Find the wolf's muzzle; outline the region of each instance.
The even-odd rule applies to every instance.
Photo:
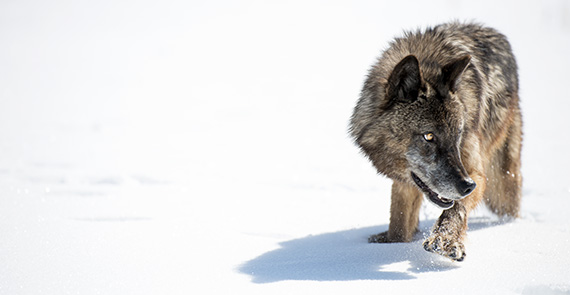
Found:
[[[465,197],[472,193],[475,188],[476,188],[476,183],[471,179],[467,179],[469,180],[463,180],[458,183],[456,187],[457,191],[459,192],[462,197]]]

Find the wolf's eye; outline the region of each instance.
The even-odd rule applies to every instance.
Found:
[[[429,132],[427,133],[426,133],[423,135],[425,140],[429,142],[433,141],[435,137],[433,133]]]

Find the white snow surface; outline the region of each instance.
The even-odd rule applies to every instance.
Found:
[[[570,2],[560,1],[179,1],[66,1],[0,1],[0,238],[0,294],[438,294],[451,291],[457,294],[570,294],[570,134],[570,94],[568,80],[570,41]],[[376,172],[347,136],[347,124],[367,71],[391,39],[406,30],[453,20],[474,20],[496,28],[509,37],[518,60],[524,124],[523,178],[524,188],[521,218],[509,221],[500,220],[481,206],[470,216],[466,260],[458,264],[424,251],[420,243],[441,211],[424,201],[421,216],[421,234],[408,244],[367,244],[367,236],[388,229],[391,181]]]

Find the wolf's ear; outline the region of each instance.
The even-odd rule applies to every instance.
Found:
[[[418,59],[414,55],[409,55],[400,61],[395,67],[388,80],[386,93],[389,100],[393,101],[409,102],[413,101],[417,98],[421,85],[421,78]]]
[[[443,77],[443,81],[450,91],[454,92],[457,90],[457,86],[460,81],[462,75],[465,70],[468,66],[471,60],[471,55],[466,55],[450,63],[443,67],[442,71]]]

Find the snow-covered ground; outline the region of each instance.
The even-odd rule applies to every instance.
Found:
[[[0,267],[0,294],[414,294],[434,294],[449,290],[464,294],[570,294],[570,155],[570,93],[568,83],[570,64],[570,3],[566,1],[300,1],[7,1],[0,2]],[[422,250],[420,234],[412,244],[367,244],[367,236],[388,228],[390,181],[378,175],[346,135],[347,123],[367,70],[391,38],[406,30],[452,20],[476,20],[497,28],[509,37],[519,62],[525,137],[523,158],[524,196],[521,219],[503,223],[482,207],[471,217],[466,261],[456,264]],[[441,211],[424,203],[420,218],[425,235]]]

